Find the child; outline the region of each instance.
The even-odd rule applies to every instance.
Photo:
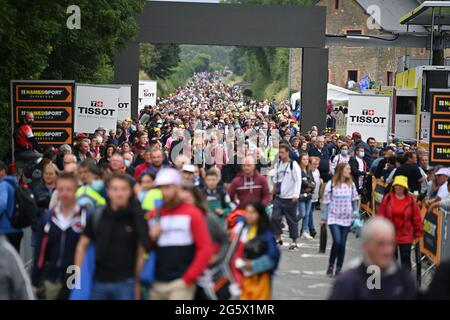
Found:
[[[315,188],[313,192],[312,201],[312,203],[310,209],[308,223],[309,231],[310,235],[314,238],[316,234],[313,218],[313,214],[319,199],[320,191],[322,183],[323,185],[323,181],[320,177],[320,173],[318,169],[320,159],[316,157],[311,157],[310,159],[310,163],[308,169],[311,171],[314,178],[315,184]]]
[[[233,238],[238,237],[238,244],[234,253],[231,265],[233,274],[236,280],[240,285],[241,293],[240,300],[270,300],[272,296],[272,282],[274,273],[277,268],[280,257],[280,253],[275,240],[275,234],[271,227],[271,223],[263,205],[258,202],[251,202],[246,205],[245,212],[245,221],[238,224],[233,231]]]
[[[220,179],[219,173],[216,168],[212,168],[206,171],[204,192],[211,212],[218,216],[220,220],[223,225],[225,224],[225,220],[232,208],[231,200],[228,194],[222,185],[219,185]]]

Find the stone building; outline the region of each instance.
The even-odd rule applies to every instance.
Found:
[[[393,34],[384,30],[395,31],[406,31],[405,26],[400,26],[399,21],[401,17],[419,5],[421,1],[411,0],[319,0],[316,5],[327,7],[326,35],[349,35],[363,38],[365,34],[388,36]],[[424,49],[411,49],[384,47],[362,47],[328,46],[329,52],[328,82],[346,88],[347,81],[351,79],[357,82],[367,75],[379,85],[393,85],[399,59],[407,53],[413,59],[423,59],[428,57],[428,51]],[[301,86],[301,49],[290,49],[289,87],[293,91],[297,91]],[[376,23],[366,11],[372,12],[373,6],[379,11],[380,23]]]

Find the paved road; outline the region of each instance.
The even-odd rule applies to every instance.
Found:
[[[279,300],[303,300],[326,299],[333,282],[333,279],[328,278],[325,273],[327,267],[331,243],[331,235],[328,233],[327,249],[326,254],[319,254],[319,233],[314,240],[300,240],[300,247],[298,251],[288,251],[289,240],[288,235],[286,230],[284,234],[284,243],[281,249],[281,259],[278,271],[274,280],[273,298]],[[348,238],[344,269],[350,265],[353,265],[359,258],[359,240],[356,239],[354,234],[350,233]],[[314,216],[316,230],[319,230],[318,223],[320,219],[320,211],[315,211]]]

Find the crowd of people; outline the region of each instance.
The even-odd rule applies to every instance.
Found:
[[[6,264],[13,280],[0,280],[0,298],[75,299],[79,293],[88,299],[108,300],[135,299],[271,299],[273,278],[278,266],[284,241],[288,241],[288,251],[299,251],[299,241],[309,241],[317,237],[314,211],[321,210],[320,225],[328,225],[332,241],[326,276],[337,277],[330,299],[416,299],[419,293],[411,277],[411,248],[423,234],[417,199],[428,201],[431,207],[450,208],[448,180],[450,172],[449,168],[429,167],[426,149],[397,140],[384,145],[358,132],[342,137],[333,129],[319,132],[318,128],[299,128],[299,113],[286,102],[255,101],[243,96],[240,88],[223,84],[220,73],[196,73],[187,84],[167,97],[158,99],[157,106],[146,106],[135,120],[126,118],[110,131],[100,126],[94,134],[78,133],[74,144],[45,149],[37,161],[29,161],[22,169],[0,162],[0,249],[6,252],[0,263]],[[388,188],[375,218],[366,223],[361,232],[363,262],[359,267],[342,273],[348,233],[360,215],[360,203],[370,198],[372,178],[386,180]],[[30,281],[18,258],[24,231],[13,224],[18,194],[21,189],[29,190],[36,204],[36,215],[31,224],[34,255]],[[16,139],[18,150],[34,150],[36,146],[32,132],[33,113],[27,113]],[[374,263],[382,270],[383,294],[378,294],[366,287],[365,269]],[[74,265],[81,269],[82,293],[69,286],[71,274],[66,271]],[[433,295],[438,296],[445,290],[431,283]],[[143,281],[145,270],[150,279]]]

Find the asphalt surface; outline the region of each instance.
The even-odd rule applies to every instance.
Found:
[[[325,254],[319,254],[319,232],[313,240],[306,240],[300,239],[299,244],[299,249],[296,251],[289,251],[288,248],[290,241],[286,228],[283,235],[283,245],[281,248],[281,258],[279,266],[274,278],[273,289],[273,299],[278,300],[316,300],[327,299],[329,292],[332,287],[334,279],[326,276],[326,270],[328,262],[331,245],[331,236],[328,231],[327,249]],[[358,263],[360,255],[359,248],[359,241],[352,232],[348,234],[347,246],[343,269],[348,268]],[[315,210],[314,217],[314,221],[317,231],[319,231],[320,212]]]

